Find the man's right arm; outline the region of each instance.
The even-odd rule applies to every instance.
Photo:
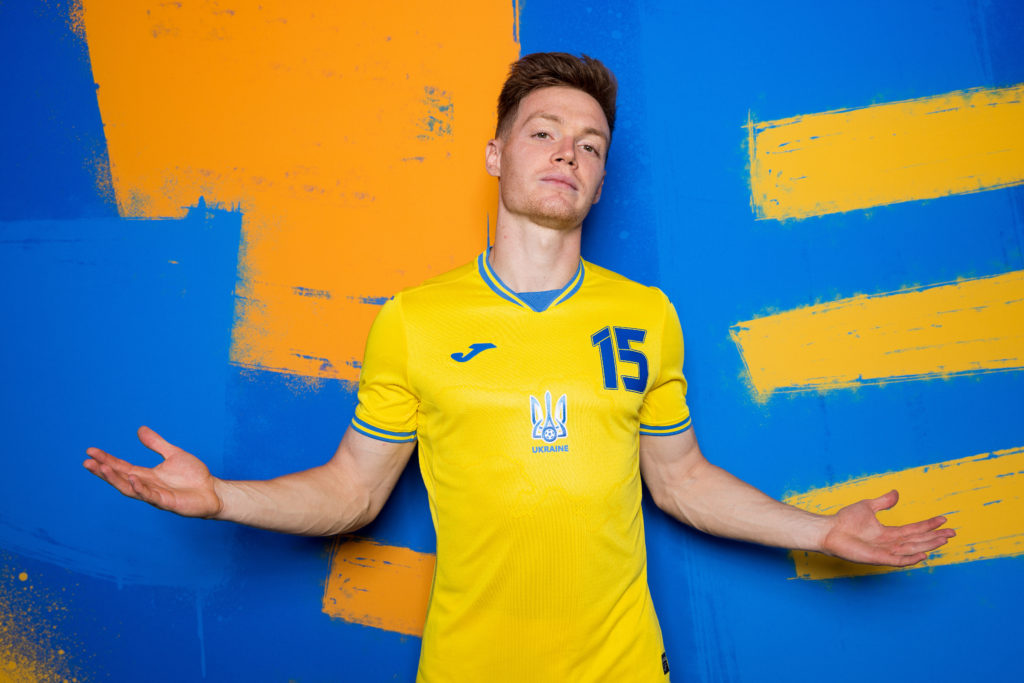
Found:
[[[414,443],[394,443],[376,440],[348,428],[334,456],[324,465],[264,481],[229,481],[214,477],[199,459],[166,441],[152,430],[142,426],[139,431],[140,441],[165,459],[154,468],[138,467],[96,448],[90,448],[84,466],[123,494],[180,515],[232,521],[269,530],[304,535],[331,535],[356,530],[375,518],[395,485],[413,450]]]

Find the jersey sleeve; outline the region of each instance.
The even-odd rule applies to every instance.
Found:
[[[682,371],[684,350],[683,337],[677,314],[672,304],[666,298],[664,318],[662,329],[660,364],[653,384],[646,394],[641,408],[639,433],[643,435],[664,436],[686,432],[691,426],[690,412],[686,402],[687,383]]]
[[[398,443],[415,441],[418,406],[419,402],[408,381],[407,362],[407,336],[401,309],[400,297],[385,303],[374,322],[369,334],[359,381],[358,400],[351,426],[360,433],[379,440]]]

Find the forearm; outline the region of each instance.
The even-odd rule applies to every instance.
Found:
[[[657,503],[662,510],[683,522],[707,533],[772,546],[794,549],[821,551],[823,541],[832,525],[831,517],[817,515],[777,501],[706,460],[702,460],[681,477],[657,493],[652,490]]]
[[[326,465],[264,481],[241,481],[215,480],[214,486],[221,503],[221,509],[213,518],[280,532],[314,536],[326,536],[355,530],[372,521],[376,513],[369,492],[353,484],[333,471],[335,465]]]

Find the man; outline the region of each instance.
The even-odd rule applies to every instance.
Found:
[[[351,531],[371,522],[390,493],[416,443],[437,536],[437,562],[419,669],[421,681],[665,681],[669,670],[648,588],[641,507],[641,474],[660,509],[708,533],[776,546],[825,552],[859,562],[905,566],[918,562],[953,535],[940,517],[901,527],[883,527],[874,514],[895,504],[897,492],[853,504],[833,516],[813,515],[773,500],[705,460],[698,446],[685,400],[682,336],[675,311],[663,294],[580,260],[581,222],[600,197],[615,114],[615,77],[597,60],[556,53],[529,55],[513,65],[500,97],[497,134],[486,146],[486,170],[500,180],[495,245],[472,263],[398,294],[382,308],[369,336],[354,419],[332,460],[319,467],[260,483],[215,479],[200,461],[142,427],[139,439],[166,459],[154,469],[136,467],[92,447],[84,466],[125,494],[183,515],[222,519],[289,533],[328,535]]]

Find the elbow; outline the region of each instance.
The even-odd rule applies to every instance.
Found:
[[[686,505],[678,490],[668,486],[649,488],[652,500],[659,510],[680,522],[701,531],[707,531],[695,517],[691,506]]]
[[[674,498],[666,487],[648,487],[651,497],[657,508],[666,513],[674,516],[675,503]]]
[[[362,489],[354,493],[350,501],[350,512],[347,516],[347,532],[355,531],[368,525],[376,519],[383,507],[387,496],[374,495],[378,492],[373,490]]]
[[[374,503],[373,496],[367,491],[349,491],[339,503],[332,514],[326,533],[322,534],[326,536],[350,533],[359,530],[374,521],[379,513],[382,506]]]

